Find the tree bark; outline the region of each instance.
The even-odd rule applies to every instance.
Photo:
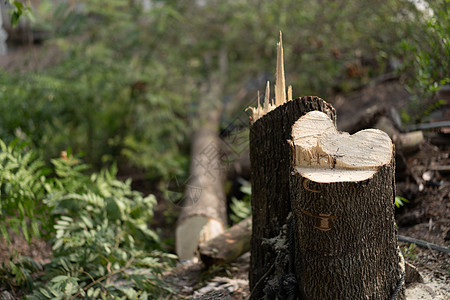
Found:
[[[264,299],[264,283],[267,279],[278,255],[276,250],[268,243],[269,240],[278,236],[283,227],[287,222],[288,215],[291,211],[289,181],[291,174],[292,161],[290,152],[291,148],[287,141],[291,136],[292,127],[295,121],[307,112],[315,110],[325,112],[330,118],[335,119],[335,112],[333,107],[318,97],[302,97],[286,103],[271,111],[250,126],[250,151],[252,194],[252,218],[253,225],[252,229],[250,273],[249,278],[252,299]]]
[[[397,245],[396,232],[394,225],[394,206],[395,184],[393,161],[388,165],[384,166],[370,178],[364,181],[350,182],[316,183],[297,173],[291,177],[291,184],[293,189],[292,202],[295,218],[295,271],[302,299],[390,299],[402,276],[401,259]],[[396,299],[404,299],[404,289],[403,287]]]
[[[252,176],[252,195],[253,227],[250,283],[252,299],[371,299],[404,299],[404,262],[397,244],[394,216],[395,183],[393,146],[392,142],[384,132],[372,129],[359,132],[353,136],[337,132],[335,125],[335,113],[332,107],[319,98],[300,98],[278,107],[256,121],[250,128],[250,153]]]

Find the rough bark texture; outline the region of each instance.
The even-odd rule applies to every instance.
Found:
[[[253,221],[251,247],[251,265],[249,277],[252,294],[251,299],[264,299],[264,283],[274,264],[278,254],[272,246],[267,243],[268,239],[277,237],[285,224],[288,215],[291,210],[289,184],[289,179],[291,175],[291,150],[287,140],[291,139],[292,126],[296,120],[309,111],[317,110],[325,113],[335,120],[335,112],[333,107],[318,97],[303,97],[288,102],[256,121],[250,128],[250,153],[252,188],[252,209]]]
[[[295,267],[295,272],[302,299],[390,299],[399,283],[403,273],[397,242],[394,215],[395,179],[393,162],[384,166],[370,179],[358,182],[319,183],[310,181],[299,174],[291,175],[292,201],[292,209],[294,213]],[[403,286],[395,299],[405,299]]]

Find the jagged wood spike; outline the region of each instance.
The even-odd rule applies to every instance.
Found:
[[[292,92],[292,85],[289,85],[288,90],[288,99],[287,97],[288,101],[291,101],[293,99]]]
[[[283,53],[282,38],[282,34],[280,30],[280,40],[277,44],[277,66],[276,71],[275,100],[276,106],[280,106],[286,102],[286,90],[285,83],[284,62]]]
[[[271,82],[267,81],[265,94],[263,106],[261,108],[260,99],[258,95],[258,107],[250,107],[245,110],[251,110],[252,114],[250,118],[251,123],[253,123],[260,118],[277,107],[284,104],[289,100],[292,100],[292,87],[290,87],[289,93],[289,99],[286,95],[286,89],[284,67],[284,60],[282,42],[282,34],[280,30],[280,40],[277,44],[277,62],[276,75],[275,94],[275,98],[271,100],[270,97],[270,83]]]
[[[258,103],[257,110],[257,117],[260,118],[261,116],[261,110],[262,110],[260,102],[260,93],[258,89],[257,94],[257,99]]]
[[[264,107],[264,114],[268,112],[270,103],[269,104],[270,94],[270,83],[271,82],[267,81],[265,94]]]

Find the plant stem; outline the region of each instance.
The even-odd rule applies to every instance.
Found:
[[[109,278],[118,273],[122,272],[128,268],[132,263],[134,261],[134,257],[132,257],[126,264],[125,266],[112,272],[101,277],[87,285],[83,290],[86,291],[91,287],[96,284],[101,282]],[[82,293],[80,292],[78,292],[70,298],[71,300],[76,298],[77,297]]]

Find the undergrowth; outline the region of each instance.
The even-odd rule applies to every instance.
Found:
[[[156,200],[153,194],[145,197],[140,193],[131,189],[130,180],[123,182],[116,179],[116,170],[114,166],[98,173],[88,174],[89,167],[70,153],[63,152],[60,158],[52,159],[52,169],[45,168],[43,161],[32,152],[24,150],[24,146],[15,142],[7,146],[0,140],[0,182],[1,200],[0,221],[1,235],[8,241],[8,228],[17,233],[22,233],[27,240],[32,236],[47,236],[52,244],[53,256],[48,263],[41,265],[27,257],[19,257],[0,266],[0,283],[2,289],[25,290],[27,299],[71,299],[75,298],[128,299],[157,299],[163,295],[175,293],[162,279],[162,272],[173,266],[176,256],[161,251],[159,236],[147,226],[152,219]]]

